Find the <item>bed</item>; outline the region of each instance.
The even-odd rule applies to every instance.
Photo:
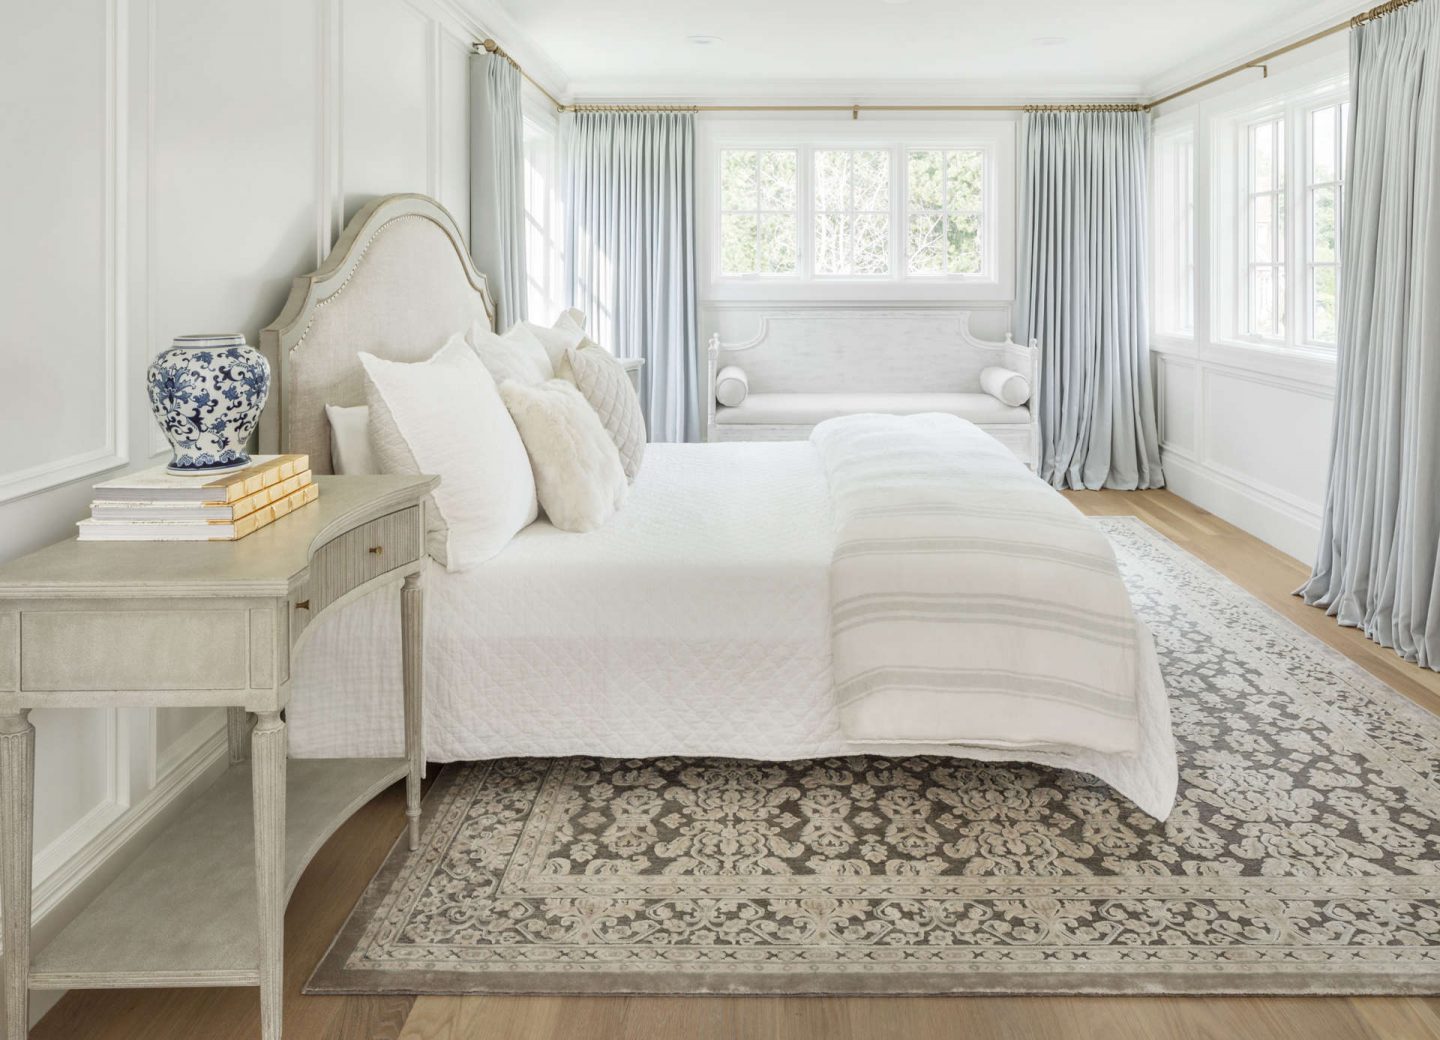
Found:
[[[585,535],[565,534],[541,519],[520,532],[499,556],[461,574],[430,563],[426,575],[426,749],[431,761],[576,754],[622,758],[700,754],[771,760],[863,754],[1022,760],[1079,770],[1103,779],[1151,815],[1164,818],[1175,798],[1176,766],[1165,692],[1148,634],[1135,622],[1134,738],[1126,747],[1080,746],[1054,740],[927,739],[922,730],[896,740],[861,740],[843,719],[834,675],[837,493],[815,444],[789,443],[652,444],[625,507],[602,529]],[[274,392],[261,423],[262,451],[305,451],[318,474],[332,471],[324,405],[364,403],[359,351],[401,361],[423,361],[456,330],[478,317],[493,322],[493,305],[450,216],[428,197],[403,194],[375,200],[357,214],[318,273],[298,279],[288,304],[260,339],[274,371]],[[314,624],[295,667],[289,720],[291,754],[301,757],[391,754],[401,745],[401,720],[390,693],[400,681],[393,598],[384,592]],[[1015,468],[1035,482],[1002,447],[992,465]]]

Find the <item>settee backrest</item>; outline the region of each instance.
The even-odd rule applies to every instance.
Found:
[[[761,317],[758,332],[747,341],[720,343],[716,366],[737,365],[745,370],[751,393],[830,393],[979,392],[979,374],[985,367],[998,366],[1029,374],[1034,352],[1012,341],[992,342],[979,339],[970,332],[968,311],[947,315],[838,312],[832,316],[805,315],[802,320],[777,316]]]

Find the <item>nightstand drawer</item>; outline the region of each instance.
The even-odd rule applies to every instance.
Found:
[[[351,590],[389,571],[418,560],[423,552],[424,540],[420,507],[410,507],[376,519],[341,535],[317,549],[311,564],[308,586],[309,616],[313,616]]]

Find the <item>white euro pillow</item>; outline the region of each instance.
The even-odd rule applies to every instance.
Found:
[[[566,351],[577,349],[585,338],[584,326],[585,316],[580,310],[572,308],[562,313],[556,320],[553,325],[548,327],[530,322],[524,322],[520,325],[541,343],[549,359],[553,371],[558,371],[560,363]]]
[[[1031,394],[1029,383],[1025,376],[1007,369],[996,367],[987,367],[980,372],[980,385],[985,392],[1008,406],[1017,407],[1027,404]]]
[[[498,388],[529,455],[540,504],[553,526],[565,531],[586,532],[602,526],[625,501],[628,485],[617,448],[595,412],[576,387],[562,378],[535,385],[509,381]]]
[[[633,483],[643,460],[647,437],[641,406],[633,384],[623,366],[607,351],[587,339],[575,350],[567,351],[557,367],[556,376],[574,384],[595,412],[617,448],[627,480]]]
[[[525,447],[486,367],[460,333],[455,335],[430,360],[413,364],[388,361],[363,352],[358,355],[364,370],[373,451],[382,473],[429,473],[442,477],[427,509],[427,549],[449,571],[462,571],[498,554],[517,533],[537,517],[536,487]]]
[[[502,336],[497,334],[486,324],[477,320],[472,326],[467,339],[497,384],[512,379],[528,383],[538,383],[555,377],[555,371],[544,346],[523,323],[514,326]]]
[[[748,378],[740,366],[730,365],[720,369],[716,376],[715,393],[716,399],[719,404],[729,407],[737,406],[742,403],[748,394]]]
[[[369,409],[367,405],[349,406],[327,405],[325,411],[331,434],[332,470],[337,475],[373,475],[381,472],[371,446],[369,430]]]

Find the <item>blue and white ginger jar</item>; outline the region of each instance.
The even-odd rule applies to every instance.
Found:
[[[246,343],[243,334],[182,335],[152,361],[147,373],[147,390],[152,409],[174,452],[168,471],[179,473],[206,473],[242,467],[251,462],[245,447],[269,395],[270,371],[266,358]]]

